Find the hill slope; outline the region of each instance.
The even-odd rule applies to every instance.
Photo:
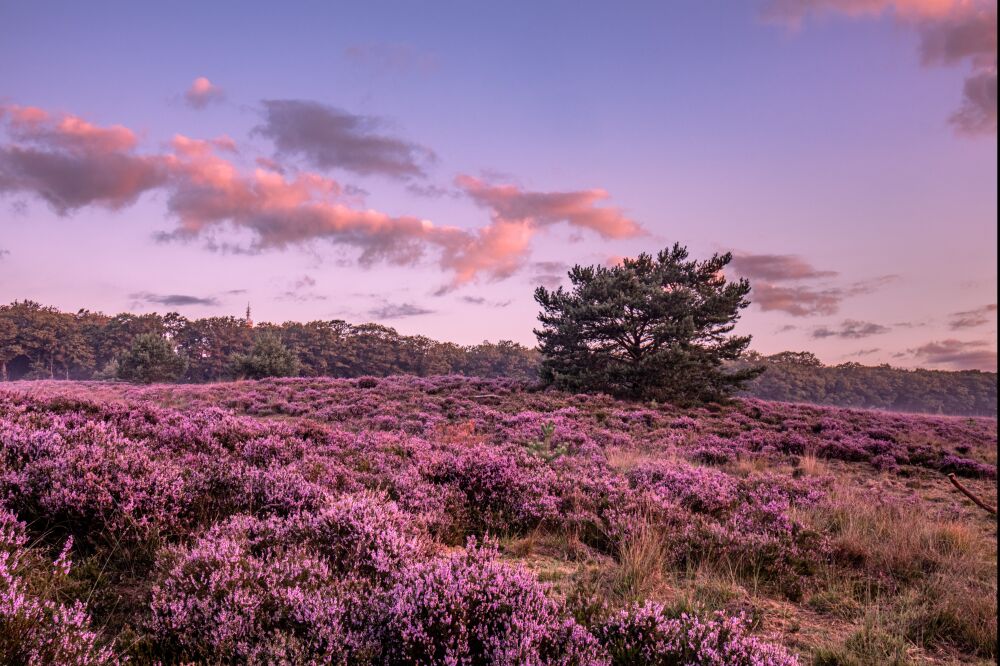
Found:
[[[769,663],[973,663],[996,655],[996,524],[951,488],[943,473],[954,472],[986,502],[996,503],[996,421],[985,419],[910,416],[752,400],[693,410],[528,390],[511,380],[391,377],[348,380],[304,379],[146,387],[88,382],[23,382],[0,386],[0,553],[0,593],[28,600],[15,607],[0,602],[0,614],[17,614],[19,634],[0,634],[0,648],[31,650],[67,663],[100,663],[125,654],[139,661],[269,661],[402,663],[486,657],[497,663]]]

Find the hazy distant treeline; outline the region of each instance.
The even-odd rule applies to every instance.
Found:
[[[997,416],[997,373],[975,371],[906,370],[887,366],[864,366],[857,363],[847,363],[835,366],[825,366],[812,354],[805,352],[784,352],[768,357],[753,355],[745,362],[765,365],[767,370],[747,386],[749,394],[763,399],[902,411],[960,415]]]
[[[510,377],[529,380],[537,378],[537,351],[509,341],[466,346],[435,341],[423,336],[404,336],[391,328],[375,324],[352,325],[340,320],[248,326],[246,320],[232,316],[188,319],[176,313],[110,316],[85,310],[75,313],[66,313],[28,301],[0,306],[0,379],[88,379],[113,377],[115,363],[129,348],[135,336],[155,333],[169,339],[187,366],[181,381],[206,382],[234,379],[233,358],[250,353],[256,339],[267,334],[275,335],[298,357],[298,375],[307,376],[354,377],[368,375],[412,374],[423,376],[452,373],[486,377]]]
[[[246,320],[235,317],[188,319],[175,313],[113,316],[87,311],[66,313],[28,301],[0,306],[0,379],[89,379],[114,377],[114,362],[127,351],[136,335],[154,333],[169,339],[187,364],[181,380],[194,383],[234,379],[233,358],[249,353],[261,335],[275,335],[298,358],[298,374],[308,376],[354,377],[369,375],[412,374],[422,376],[452,373],[484,377],[509,377],[531,381],[537,379],[538,351],[509,341],[466,346],[399,334],[395,329],[375,324],[353,325],[340,320],[248,326]],[[787,352],[765,357],[753,353],[744,363],[764,364],[768,370],[749,385],[748,394],[763,399],[942,414],[997,416],[997,374],[975,371],[955,372],[863,366],[855,363],[824,367],[813,354]]]

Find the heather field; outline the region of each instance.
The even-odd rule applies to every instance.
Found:
[[[995,518],[955,491],[945,475],[952,473],[987,505],[996,506],[997,431],[994,419],[918,416],[750,400],[690,409],[533,389],[517,382],[448,376],[428,378],[287,379],[200,385],[135,385],[93,382],[16,382],[0,385],[0,653],[9,663],[502,664],[700,664],[723,665],[989,663],[996,658],[997,532]]]

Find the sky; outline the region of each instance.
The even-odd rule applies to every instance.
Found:
[[[663,2],[82,3],[42,1],[0,4],[0,302],[29,299],[66,310],[177,312],[189,317],[243,314],[249,302],[257,321],[336,319],[379,322],[403,332],[466,344],[503,338],[534,345],[535,286],[569,285],[564,274],[572,264],[608,264],[681,242],[696,259],[732,251],[727,276],[749,278],[754,290],[738,327],[762,354],[809,349],[826,362],[995,371],[997,363],[997,269],[996,0],[690,0]]]

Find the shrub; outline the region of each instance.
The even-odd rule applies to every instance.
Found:
[[[406,570],[391,594],[386,644],[389,663],[495,664],[501,666],[555,664],[580,666],[605,663],[593,638],[572,620],[562,619],[559,607],[546,596],[544,588],[525,570],[499,562],[493,549],[478,547],[471,541],[466,550],[415,565]]]
[[[621,611],[596,629],[597,637],[610,654],[612,666],[630,666],[634,664],[646,664],[650,666],[795,666],[799,661],[780,647],[766,643],[748,634],[743,616],[729,617],[719,614],[707,621],[685,614],[672,618],[661,605],[649,602]]]
[[[89,615],[82,603],[64,604],[36,593],[34,586],[51,588],[51,584],[37,585],[47,579],[63,577],[69,573],[68,544],[60,557],[45,570],[45,562],[26,547],[28,540],[24,527],[13,514],[0,506],[0,655],[7,664],[59,664],[69,666],[94,666],[119,663],[112,646],[104,645],[99,634],[91,628]]]
[[[164,553],[157,584],[153,587],[149,628],[159,642],[159,649],[172,657],[268,664],[276,651],[302,655],[312,661],[343,663],[368,655],[376,649],[367,640],[362,621],[354,616],[362,607],[358,587],[339,582],[330,564],[310,549],[294,544],[278,545],[283,527],[280,517],[262,521],[248,517],[238,517],[211,529],[190,548],[174,548]]]

